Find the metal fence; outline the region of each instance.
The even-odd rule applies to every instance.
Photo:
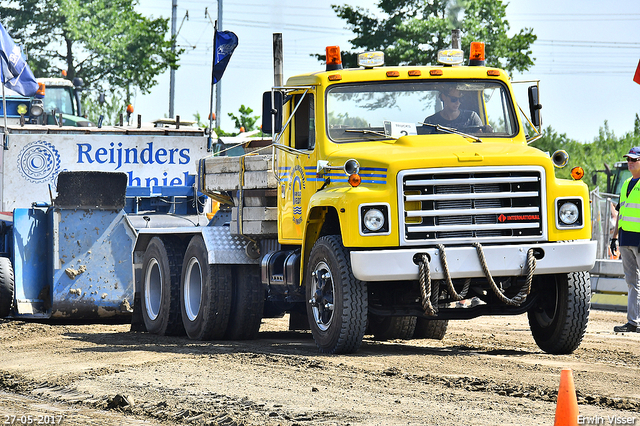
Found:
[[[590,192],[591,217],[592,233],[592,240],[597,240],[597,259],[616,259],[617,257],[612,256],[609,247],[609,242],[613,234],[616,223],[618,213],[615,208],[619,200],[619,195],[604,193],[599,191],[599,187]]]

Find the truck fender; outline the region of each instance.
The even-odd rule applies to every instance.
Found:
[[[324,193],[315,193],[310,200],[307,215],[307,219],[304,230],[304,236],[301,250],[302,254],[302,258],[300,264],[300,283],[304,283],[304,274],[311,250],[316,241],[322,233],[329,234],[341,234],[342,226],[340,215],[338,214],[340,197],[331,197]]]

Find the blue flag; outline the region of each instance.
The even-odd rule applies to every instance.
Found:
[[[0,22],[0,59],[2,75],[1,76],[2,84],[22,95],[29,97],[34,96],[39,87],[33,74],[28,65],[22,57],[20,47],[15,44]]]
[[[214,53],[213,76],[213,84],[217,83],[221,78],[234,51],[238,44],[238,38],[233,32],[227,31],[218,32],[216,29],[214,37]]]

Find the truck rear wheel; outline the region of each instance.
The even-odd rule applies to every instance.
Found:
[[[181,279],[180,303],[184,328],[189,338],[196,340],[207,340],[222,339],[226,331],[229,319],[231,307],[232,287],[231,265],[210,265],[208,261],[208,253],[207,248],[201,235],[195,235],[191,240],[186,250],[184,258]]]
[[[320,351],[327,353],[351,353],[357,351],[361,344],[365,332],[367,320],[368,300],[366,284],[356,279],[351,270],[349,254],[343,245],[340,236],[323,236],[317,240],[311,251],[305,279],[307,301],[307,313],[313,337]]]
[[[0,318],[3,318],[11,314],[11,310],[13,302],[14,288],[14,273],[10,258],[0,257]]]
[[[414,334],[414,338],[422,338],[438,340],[442,340],[446,333],[448,325],[448,320],[430,320],[422,318],[417,318],[417,321]]]
[[[552,354],[569,354],[579,347],[585,333],[589,316],[591,292],[590,277],[589,272],[576,272],[574,273],[540,276],[536,277],[538,298],[536,303],[528,313],[529,322],[534,340],[543,351]]]
[[[374,335],[374,339],[379,340],[407,339],[411,339],[414,334],[417,319],[415,316],[385,317],[371,314],[369,317],[369,332]]]
[[[146,249],[143,259],[142,277],[143,281],[141,299],[143,321],[148,332],[160,335],[184,335],[184,330],[181,318],[179,299],[179,281],[182,262],[182,245],[178,239],[169,237],[153,237]]]
[[[258,265],[238,265],[233,267],[233,284],[230,315],[227,329],[224,338],[231,340],[247,340],[256,338],[260,327],[264,307],[265,293],[261,280],[260,271]]]

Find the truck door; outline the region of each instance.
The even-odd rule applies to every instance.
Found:
[[[290,125],[285,131],[283,144],[295,149],[290,151],[279,150],[277,159],[278,173],[281,178],[278,197],[278,223],[280,240],[287,243],[298,244],[302,242],[304,226],[306,220],[308,200],[315,191],[316,159],[315,144],[316,140],[314,95],[310,92],[295,94],[289,104],[289,114],[295,113]]]

